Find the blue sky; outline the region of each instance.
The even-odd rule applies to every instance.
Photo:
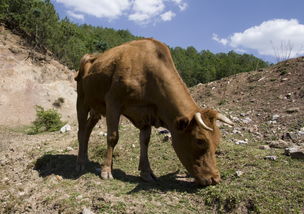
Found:
[[[85,0],[51,0],[60,16],[62,18],[67,16],[71,21],[81,24],[85,23],[96,26],[107,27],[117,29],[128,29],[133,35],[156,38],[172,47],[179,46],[185,48],[189,46],[193,46],[199,51],[208,49],[214,53],[223,52],[234,50],[240,53],[249,53],[268,61],[273,62],[280,58],[294,57],[304,55],[304,0],[298,0],[196,0]]]

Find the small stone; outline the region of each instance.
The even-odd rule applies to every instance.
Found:
[[[99,136],[103,136],[106,137],[107,135],[107,133],[102,131],[98,133]]]
[[[269,144],[270,147],[273,148],[287,148],[289,145],[290,144],[285,141],[280,139],[276,141],[271,141]]]
[[[246,124],[252,122],[252,119],[248,117],[246,117],[240,121],[242,121],[242,122]]]
[[[237,145],[244,144],[248,144],[248,140],[246,139],[244,140],[238,140],[234,143]]]
[[[277,120],[280,116],[281,115],[275,114],[272,116],[272,120],[274,121]]]
[[[72,151],[75,150],[71,147],[67,147],[66,150],[68,151]]]
[[[63,133],[71,131],[71,126],[68,124],[64,125],[60,130],[60,133]]]
[[[158,133],[161,134],[169,134],[170,133],[169,130],[165,129],[162,129],[162,128],[158,130]]]
[[[259,149],[265,150],[269,150],[270,148],[270,146],[268,145],[261,145],[260,144]]]
[[[300,110],[300,108],[296,107],[291,107],[293,108],[289,108],[285,111],[290,114],[293,113],[301,111]]]
[[[25,192],[19,192],[19,196],[24,196],[25,194]]]
[[[59,181],[63,180],[62,176],[57,175],[55,176],[58,181]]]
[[[292,93],[288,93],[285,97],[288,99],[290,99],[292,95]]]
[[[240,116],[245,117],[246,115],[246,113],[240,113]]]
[[[239,170],[235,172],[235,173],[237,177],[241,177],[244,173],[245,172]]]
[[[283,140],[289,140],[293,141],[296,140],[297,136],[294,134],[296,133],[290,132],[283,134],[281,138]]]
[[[273,161],[277,160],[277,156],[265,156],[264,159],[269,160],[273,160]]]
[[[131,148],[135,148],[136,147],[135,144],[130,145],[133,147]]]
[[[88,208],[84,207],[82,211],[82,214],[94,214],[94,212],[93,212]]]
[[[236,129],[233,129],[232,133],[235,134],[241,134],[241,131],[240,130],[235,128]]]
[[[304,148],[298,147],[290,147],[285,149],[285,153],[284,154],[288,156],[291,156],[291,158],[302,159],[304,159]]]

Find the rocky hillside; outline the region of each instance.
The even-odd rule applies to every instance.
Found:
[[[224,79],[206,84],[200,84],[190,89],[191,92],[197,102],[202,106],[213,107],[230,116],[237,124],[232,133],[242,135],[249,133],[255,135],[257,141],[264,142],[283,140],[287,142],[298,144],[304,144],[304,57],[301,57],[281,62],[266,69],[245,73],[238,74]]]
[[[28,46],[26,42],[18,36],[13,34],[2,26],[0,26],[0,110],[0,125],[9,126],[14,126],[28,124],[35,119],[35,105],[39,105],[48,108],[57,108],[65,120],[75,115],[75,101],[76,99],[75,84],[73,79],[74,73],[51,57],[50,54],[46,55],[38,53]]]

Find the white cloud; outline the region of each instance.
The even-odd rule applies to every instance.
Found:
[[[161,19],[164,21],[171,21],[172,19],[176,14],[175,13],[171,11],[168,11],[160,15]]]
[[[87,1],[79,0],[54,0],[57,2],[62,4],[66,7],[67,11],[67,15],[75,19],[84,20],[84,14],[94,16],[98,18],[105,18],[111,20],[119,18],[125,16],[131,21],[141,24],[154,23],[160,21],[170,21],[177,14],[172,11],[177,10],[182,11],[186,9],[188,5],[186,2],[188,0],[110,0],[85,0]]]
[[[129,16],[129,20],[131,20],[137,22],[142,22],[140,23],[148,22],[148,21],[156,16],[160,15],[163,10],[164,10],[165,6],[163,0],[135,0],[133,4],[132,12]]]
[[[229,40],[225,39],[221,38],[223,39],[219,38],[220,37],[216,34],[213,34],[212,37],[213,40],[217,41],[217,42],[222,44],[225,45],[229,42],[227,41]]]
[[[188,6],[188,4],[182,0],[172,0],[172,2],[173,2],[178,6],[181,11],[184,11]]]
[[[113,19],[117,18],[122,15],[124,11],[128,9],[131,5],[131,1],[129,0],[110,0],[112,1],[104,0],[85,0],[87,1],[79,0],[56,0],[56,2],[64,4],[68,9],[73,11],[90,15],[100,18],[104,18]]]
[[[299,23],[298,20],[294,19],[287,20],[285,19],[276,19],[263,22],[258,26],[254,26],[249,28],[242,32],[235,33],[231,36],[227,38],[220,38],[215,34],[213,34],[212,39],[224,45],[228,45],[233,48],[236,49],[240,48],[245,49],[251,49],[256,50],[259,54],[264,55],[278,57],[278,55],[289,55],[289,57],[295,57],[304,54],[304,25]]]
[[[76,19],[83,21],[84,21],[84,15],[82,14],[78,14],[72,11],[68,10],[67,13],[68,16],[73,18]]]

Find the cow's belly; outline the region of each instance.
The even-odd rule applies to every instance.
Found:
[[[151,105],[143,105],[135,104],[133,105],[127,105],[129,106],[123,108],[122,114],[128,118],[137,128],[142,129],[148,126],[154,126],[156,127],[165,126],[164,122],[159,118],[157,113],[157,109],[155,106]]]

